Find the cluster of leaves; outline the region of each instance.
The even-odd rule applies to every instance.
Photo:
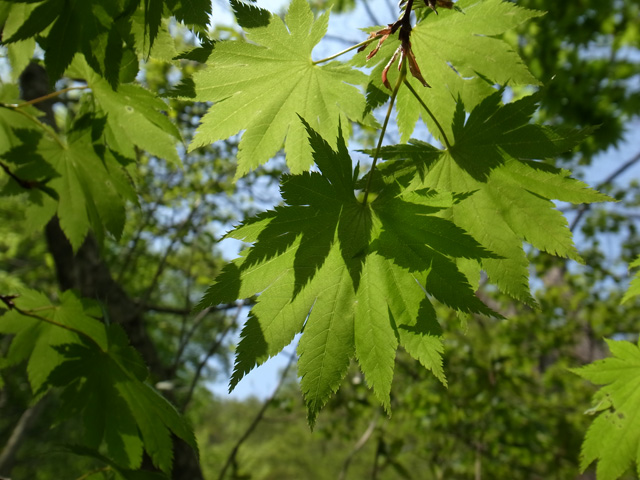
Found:
[[[138,469],[142,463],[143,449],[147,452],[156,466],[168,474],[172,466],[172,433],[185,440],[197,450],[195,439],[189,427],[174,408],[161,396],[145,383],[149,373],[137,351],[128,345],[127,338],[119,325],[108,325],[96,319],[103,315],[99,304],[80,298],[70,290],[61,294],[59,305],[52,304],[42,293],[31,290],[22,290],[14,298],[2,297],[9,311],[3,315],[0,324],[0,333],[14,335],[9,349],[0,366],[4,368],[26,361],[30,386],[36,396],[44,395],[52,386],[62,389],[60,418],[81,417],[84,427],[83,446],[96,453],[103,444],[109,457],[123,469]]]
[[[228,119],[236,103],[257,113],[259,130],[248,127],[240,143],[240,157],[253,165],[265,161],[264,154],[244,145],[280,144],[285,131],[287,161],[293,172],[307,169],[310,154],[320,171],[285,177],[280,190],[287,205],[249,220],[228,235],[255,244],[223,271],[202,301],[201,307],[261,294],[242,333],[231,388],[251,369],[277,353],[300,332],[298,371],[311,422],[343,379],[351,358],[355,356],[380,402],[388,408],[396,347],[401,345],[443,381],[440,332],[429,296],[464,314],[497,315],[472,294],[482,269],[505,293],[534,305],[528,286],[528,263],[522,247],[523,240],[550,253],[579,260],[564,218],[553,206],[552,198],[576,203],[607,200],[561,171],[531,160],[548,158],[574,147],[588,132],[547,127],[529,123],[536,108],[535,95],[508,105],[501,105],[501,92],[491,88],[491,83],[536,83],[504,41],[479,35],[496,35],[537,14],[500,1],[457,2],[458,9],[427,16],[411,33],[417,61],[431,89],[423,102],[413,79],[397,91],[398,124],[404,136],[413,131],[419,115],[429,114],[434,130],[448,147],[442,150],[423,142],[384,147],[379,154],[389,162],[361,177],[349,156],[341,128],[324,120],[331,116],[327,101],[305,103],[305,109],[295,116],[296,89],[285,90],[273,108],[275,96],[266,94],[276,70],[295,68],[268,52],[270,43],[294,53],[306,95],[324,100],[324,84],[314,80],[338,62],[320,66],[308,54],[326,28],[325,16],[315,21],[305,1],[295,0],[286,16],[287,29],[276,16],[267,25],[248,25],[241,11],[238,18],[256,45],[240,43],[212,51],[208,68],[194,78],[199,98],[217,101],[196,134],[195,145],[238,131],[240,124],[230,130]],[[369,96],[358,101],[370,110],[380,104],[381,70],[398,46],[388,38],[375,58],[380,59],[368,85]],[[340,102],[331,105],[343,109],[342,125],[352,116]],[[304,151],[287,145],[301,145],[303,135],[310,137]],[[462,32],[474,41],[458,48]],[[222,84],[226,88],[214,98],[206,96]],[[419,46],[435,45],[442,58]],[[490,63],[477,60],[497,56],[502,60]],[[390,79],[398,84],[404,80],[402,72]]]
[[[120,1],[26,0],[0,3],[3,37],[15,73],[26,67],[37,42],[44,51],[44,63],[52,82],[63,76],[73,80],[68,90],[84,90],[77,113],[63,133],[48,125],[33,105],[47,99],[20,102],[17,87],[0,91],[0,166],[7,175],[0,196],[27,196],[29,228],[41,229],[54,215],[76,252],[91,230],[101,242],[109,234],[118,240],[125,225],[125,203],[137,201],[134,181],[139,150],[179,165],[177,145],[182,136],[166,113],[167,103],[135,82],[141,57],[206,59],[207,66],[169,95],[210,103],[188,151],[242,133],[238,146],[236,180],[268,161],[283,147],[290,173],[280,180],[284,204],[245,221],[227,236],[253,244],[221,272],[200,303],[201,309],[258,295],[238,345],[231,387],[300,334],[298,372],[310,425],[342,382],[354,357],[376,397],[389,413],[397,347],[401,347],[444,383],[442,328],[435,312],[440,303],[466,318],[472,315],[503,317],[475,296],[482,273],[506,295],[535,308],[529,285],[529,263],[522,242],[547,253],[580,261],[565,219],[552,202],[591,203],[610,199],[543,161],[569,151],[592,132],[541,125],[532,121],[541,93],[503,104],[504,86],[537,87],[539,83],[500,35],[543,13],[498,0],[471,0],[426,2],[413,28],[405,15],[389,29],[374,29],[352,61],[312,60],[312,50],[326,34],[330,13],[315,18],[306,0],[293,0],[284,20],[256,6],[230,0],[247,41],[210,43],[204,33],[210,11],[209,0]],[[0,333],[15,335],[3,367],[27,360],[30,385],[36,396],[59,387],[66,415],[80,415],[85,425],[84,452],[102,459],[122,475],[141,466],[143,449],[163,472],[171,471],[171,432],[196,447],[191,432],[174,409],[145,383],[147,370],[119,328],[93,318],[101,315],[71,292],[62,293],[58,307],[36,292],[23,290],[18,298],[2,297],[9,311],[0,318]],[[347,146],[353,123],[380,129],[380,139],[367,173],[354,164]],[[168,30],[169,16],[191,26],[204,45],[178,56]],[[593,444],[594,433],[585,442],[584,464],[601,457],[600,468],[613,478],[621,472],[609,468],[612,452],[597,453]],[[402,144],[382,147],[385,130],[395,105]],[[610,405],[631,419],[629,397],[612,391]],[[436,142],[411,139],[421,118]],[[598,364],[582,375],[616,384],[618,376],[597,377]],[[386,103],[390,104],[382,127],[373,114]],[[601,432],[612,415],[594,422],[593,431]],[[632,438],[627,448],[637,448],[638,438]],[[371,67],[370,76],[358,68]]]

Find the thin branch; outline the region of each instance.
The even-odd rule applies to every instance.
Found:
[[[365,431],[356,443],[344,462],[338,477],[339,480],[343,480],[346,479],[346,475],[351,462],[353,458],[364,446],[370,438],[374,431],[377,424],[378,418],[378,414],[369,424]]]
[[[296,357],[295,353],[290,356],[289,361],[283,371],[278,384],[270,396],[266,399],[257,415],[244,433],[234,446],[223,467],[218,478],[219,480],[223,480],[226,472],[230,465],[236,461],[236,456],[240,447],[252,433],[263,418],[267,409],[272,402],[283,385],[288,372]]]
[[[640,160],[640,151],[635,156],[630,159],[613,172],[603,181],[595,187],[596,190],[600,190],[612,182],[620,175],[630,168]],[[579,210],[576,216],[572,222],[569,229],[573,232],[581,220],[584,215],[590,208],[590,204],[583,204]]]
[[[20,314],[49,324],[54,325],[77,334],[82,337],[87,339],[97,347],[101,351],[103,350],[96,340],[85,332],[81,330],[34,313],[35,311],[53,310],[59,308],[52,305],[29,310],[24,310],[17,306],[16,306],[13,300],[18,297],[14,295],[0,295],[0,301],[2,301],[9,310],[14,310]]]
[[[66,149],[67,145],[63,142],[55,130],[50,126],[42,122],[36,117],[21,108],[17,108],[8,106],[4,104],[0,104],[0,107],[10,108],[14,111],[24,116],[35,124],[49,135],[62,149]]]
[[[40,103],[49,99],[54,98],[70,91],[77,90],[83,90],[91,87],[84,85],[86,86],[78,86],[68,87],[61,90],[50,93],[19,104],[2,104],[2,106],[9,108],[15,109],[19,109],[26,106],[33,105]]]
[[[186,397],[181,408],[182,413],[184,413],[192,398],[196,386],[204,367],[210,358],[218,349],[226,336],[237,323],[240,314],[243,306],[243,302],[238,303],[238,309],[233,322],[225,328],[216,342],[211,346],[202,360],[197,367]]]
[[[0,168],[2,168],[9,177],[10,177],[21,187],[28,190],[41,187],[41,182],[35,181],[31,181],[22,179],[16,175],[10,170],[9,166],[2,162],[0,162]]]
[[[151,296],[167,263],[168,258],[172,251],[174,246],[179,240],[184,229],[188,227],[199,208],[200,202],[197,201],[192,208],[187,218],[182,223],[166,250],[156,269],[154,276],[149,286],[146,290],[141,303],[146,304]]]

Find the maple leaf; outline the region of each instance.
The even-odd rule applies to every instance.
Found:
[[[207,62],[209,67],[195,74],[194,79],[198,100],[215,102],[202,120],[189,150],[229,137],[245,129],[239,144],[236,179],[270,159],[284,144],[287,162],[292,172],[298,173],[309,168],[313,161],[305,130],[298,119],[297,114],[308,120],[313,128],[332,142],[340,121],[344,135],[349,132],[349,120],[376,123],[372,118],[363,118],[365,99],[355,86],[366,83],[366,75],[336,61],[320,66],[313,63],[310,53],[326,32],[329,16],[328,11],[315,20],[307,2],[303,0],[293,0],[285,18],[286,24],[278,17],[262,10],[263,19],[253,24],[245,22],[246,37],[252,43],[232,41],[217,43]],[[263,26],[265,14],[270,22]]]
[[[82,56],[77,56],[68,72],[72,77],[85,79],[92,91],[98,107],[97,111],[105,114],[107,119],[105,135],[109,146],[125,157],[132,159],[136,158],[135,150],[136,146],[155,156],[165,159],[177,165],[182,164],[176,149],[177,142],[181,140],[181,135],[174,123],[163,112],[169,108],[162,100],[141,86],[129,84],[120,85],[118,92],[114,92],[105,80],[95,73],[88,65]]]
[[[117,238],[121,236],[125,221],[124,199],[135,200],[135,194],[129,179],[112,153],[98,142],[105,125],[104,119],[95,119],[88,114],[77,119],[69,132],[66,143],[43,136],[38,152],[55,170],[57,175],[46,184],[57,194],[57,211],[61,227],[75,251],[81,246],[90,226],[99,241],[103,239],[105,229]]]
[[[173,459],[171,432],[183,439],[197,451],[197,447],[193,433],[172,405],[144,382],[149,374],[138,352],[128,345],[128,339],[120,326],[111,324],[108,328],[108,347],[102,351],[89,342],[77,342],[61,345],[54,348],[65,358],[48,376],[47,383],[52,386],[63,388],[61,396],[63,415],[71,417],[81,416],[85,427],[85,444],[91,448],[97,448],[104,442],[110,457],[121,466],[128,468],[140,468],[143,446],[156,466],[166,473],[171,472]]]
[[[590,134],[589,130],[577,131],[530,124],[531,117],[537,108],[537,95],[532,95],[507,105],[501,105],[502,92],[496,92],[471,111],[466,122],[463,104],[458,104],[452,128],[455,141],[449,150],[442,151],[424,142],[414,141],[409,145],[388,146],[381,149],[382,158],[406,161],[390,162],[380,168],[389,175],[410,174],[413,178],[411,188],[432,188],[442,192],[476,192],[469,199],[452,206],[445,216],[464,229],[489,250],[497,254],[500,258],[484,258],[479,262],[489,276],[504,292],[525,303],[536,305],[529,291],[528,261],[523,248],[523,241],[552,254],[581,261],[572,241],[566,220],[553,204],[551,199],[575,203],[587,203],[612,200],[607,196],[596,192],[580,181],[570,178],[568,172],[531,160],[549,158],[568,150]]]
[[[625,293],[620,303],[625,303],[637,296],[640,295],[640,272],[637,272],[631,281],[628,289]],[[640,257],[637,257],[629,266],[630,269],[640,267]]]
[[[446,134],[451,134],[450,127],[458,98],[469,108],[473,108],[484,98],[494,92],[492,85],[535,85],[539,84],[508,43],[496,37],[528,20],[545,13],[528,9],[500,0],[461,0],[456,3],[456,10],[440,10],[438,15],[427,15],[412,29],[411,38],[412,49],[420,71],[431,89],[424,89],[421,81],[407,76],[407,80],[421,96],[423,101],[439,121]],[[384,67],[400,44],[397,38],[390,38],[371,61],[367,62],[366,56],[371,50],[371,46],[362,54],[355,57],[352,62],[356,66],[375,66],[370,76],[371,80],[367,90],[368,94],[369,108],[374,108],[384,102],[388,97],[383,88],[381,78]],[[420,104],[408,89],[400,88],[396,101],[397,121],[402,143],[408,141],[421,114],[433,135],[442,141],[441,134],[430,116],[426,115]],[[398,73],[390,70],[388,80],[392,85],[396,81]]]
[[[285,205],[246,221],[227,236],[254,243],[241,258],[227,265],[203,298],[200,307],[260,295],[240,336],[231,388],[249,371],[283,349],[300,332],[298,371],[311,425],[330,395],[337,390],[352,357],[356,357],[373,392],[388,411],[396,347],[398,343],[442,380],[440,330],[425,291],[440,301],[460,311],[495,315],[474,294],[464,275],[458,271],[452,257],[480,258],[493,256],[460,228],[434,214],[456,201],[451,195],[440,196],[428,191],[401,193],[394,182],[382,188],[373,202],[364,206],[356,197],[357,177],[341,134],[337,139],[337,152],[306,123],[314,158],[320,172],[286,176],[281,187]]]
[[[29,382],[34,393],[42,393],[49,375],[63,360],[62,356],[51,347],[73,342],[79,340],[78,333],[88,337],[103,348],[107,348],[107,335],[103,324],[91,317],[101,310],[69,290],[61,293],[59,305],[53,305],[44,294],[28,289],[21,289],[12,301],[16,307],[0,316],[0,333],[14,335],[5,358],[0,359],[0,369],[28,360],[27,367]],[[28,316],[29,312],[33,312],[38,315]]]
[[[57,80],[62,74],[71,62],[76,52],[83,52],[94,69],[105,76],[114,88],[117,86],[120,63],[125,39],[119,29],[128,25],[127,18],[135,9],[138,2],[131,1],[95,0],[91,2],[71,2],[67,0],[45,0],[37,3],[34,7],[29,9],[29,15],[18,29],[3,41],[7,43],[24,40],[44,32],[40,42],[45,51],[45,65],[52,80]]]
[[[596,472],[598,480],[614,480],[622,476],[632,463],[636,462],[637,474],[640,474],[640,346],[626,341],[606,340],[613,357],[597,361],[572,371],[595,384],[604,385],[593,398],[597,404],[593,410],[599,413],[588,430],[582,447],[580,464],[583,472],[594,461],[598,461]]]
[[[44,63],[52,80],[57,80],[70,64],[76,53],[82,53],[93,70],[106,79],[114,90],[119,86],[122,67],[129,63],[131,50],[129,46],[131,35],[137,36],[138,43],[150,54],[157,38],[162,34],[163,11],[164,7],[180,21],[203,29],[208,25],[211,3],[206,0],[143,0],[102,0],[82,1],[60,0],[19,0],[11,9],[9,17],[11,21],[9,30],[5,30],[3,43],[12,44],[22,41],[32,42],[21,46],[28,50],[34,41],[33,37],[39,35],[39,43],[45,49]],[[142,18],[142,36],[136,34],[136,15]],[[20,25],[13,26],[21,19]]]
[[[103,442],[109,455],[120,467],[137,468],[141,465],[143,448],[148,452],[154,464],[167,473],[172,469],[172,432],[197,449],[193,434],[185,422],[171,405],[144,382],[148,375],[148,371],[137,351],[128,345],[126,334],[118,325],[107,326],[95,319],[103,313],[96,303],[80,297],[70,290],[61,293],[59,305],[53,304],[41,293],[25,289],[10,299],[3,297],[3,302],[11,309],[0,317],[0,334],[14,334],[6,357],[0,360],[0,369],[26,361],[30,385],[36,395],[42,394],[52,387],[64,388],[60,398],[60,414],[67,417],[81,417],[84,425],[86,446],[97,449]]]

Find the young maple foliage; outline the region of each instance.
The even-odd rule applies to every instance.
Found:
[[[484,258],[474,267],[476,277],[481,267],[501,290],[518,300],[535,306],[535,302],[529,291],[529,263],[523,248],[523,240],[544,251],[581,262],[564,216],[555,207],[551,199],[574,203],[591,203],[611,200],[609,197],[588,188],[584,183],[569,177],[569,173],[529,159],[553,157],[572,148],[589,134],[588,130],[581,131],[538,125],[529,122],[537,107],[537,95],[532,95],[507,105],[501,105],[502,92],[496,92],[471,111],[466,122],[464,107],[459,102],[452,125],[453,143],[445,152],[423,142],[414,141],[409,145],[388,146],[381,150],[382,159],[395,160],[382,165],[382,171],[392,175],[408,174],[413,177],[407,188],[431,188],[441,192],[475,192],[470,200],[453,205],[445,214],[495,254],[498,258]]]
[[[460,228],[434,214],[458,201],[452,194],[436,195],[427,189],[400,191],[394,181],[383,187],[374,202],[365,205],[356,198],[357,176],[342,136],[337,137],[337,152],[305,122],[318,172],[287,176],[282,180],[281,191],[286,204],[247,221],[229,233],[229,237],[255,243],[241,258],[226,267],[200,303],[201,307],[261,294],[242,333],[231,383],[232,388],[246,373],[289,344],[297,333],[304,331],[299,346],[298,372],[312,425],[318,412],[341,382],[354,354],[379,400],[388,409],[396,348],[399,343],[444,381],[441,356],[442,348],[435,313],[425,293],[461,312],[496,315],[475,296],[466,278],[456,267],[452,258],[484,258],[493,256]]]
[[[622,476],[635,461],[637,475],[640,475],[640,415],[638,409],[640,402],[640,346],[626,341],[606,340],[613,358],[607,358],[574,370],[580,376],[598,385],[604,385],[594,396],[595,405],[590,413],[599,413],[588,430],[581,451],[581,470],[585,471],[593,461],[598,460],[596,473],[599,480],[614,480]]]
[[[401,61],[390,102],[398,98],[398,120],[404,115],[406,128],[412,131],[420,113],[429,113],[429,124],[446,146],[444,151],[420,141],[377,149],[373,156],[388,160],[359,179],[346,147],[343,106],[349,99],[339,90],[331,112],[309,82],[330,66],[348,74],[334,83],[349,91],[353,72],[335,62],[325,67],[313,66],[309,54],[326,26],[326,15],[315,23],[305,1],[294,0],[287,16],[288,31],[277,17],[263,17],[251,23],[246,17],[259,10],[246,7],[237,17],[249,25],[247,36],[260,46],[230,41],[216,47],[208,60],[213,66],[194,78],[201,99],[217,100],[204,120],[192,146],[246,130],[239,146],[239,176],[274,154],[286,136],[287,161],[295,173],[308,168],[307,151],[321,171],[284,176],[280,189],[286,204],[246,221],[227,235],[254,244],[237,260],[225,267],[200,303],[200,308],[259,295],[243,330],[230,387],[234,388],[246,373],[283,349],[300,332],[298,371],[312,427],[320,409],[339,386],[354,356],[376,396],[388,412],[396,349],[400,345],[443,381],[441,332],[430,297],[460,312],[499,316],[475,297],[471,283],[476,284],[482,269],[505,292],[529,304],[535,304],[528,287],[528,263],[522,247],[523,240],[542,250],[579,260],[564,218],[551,201],[591,202],[609,199],[556,169],[532,160],[551,157],[575,147],[589,132],[547,127],[530,123],[538,97],[533,96],[502,106],[502,90],[496,91],[490,83],[538,84],[504,41],[484,36],[499,34],[538,14],[495,0],[458,2],[459,10],[429,16],[415,28],[412,41],[417,61],[433,89],[426,90],[427,104],[407,77],[405,64]],[[358,107],[370,112],[385,95],[377,95],[380,67],[371,76],[366,108],[358,99]],[[386,34],[376,58],[393,57],[394,43]],[[444,123],[430,110],[443,113]],[[302,31],[311,35],[296,42]],[[363,202],[355,193],[364,189]],[[255,152],[257,161],[246,159]]]
[[[315,65],[311,58],[312,49],[325,36],[329,18],[328,11],[315,20],[306,0],[293,0],[283,23],[279,17],[257,8],[242,7],[240,2],[233,2],[240,25],[246,25],[247,42],[224,42],[216,45],[207,62],[210,67],[194,75],[197,100],[215,102],[204,117],[190,146],[190,150],[231,136],[245,129],[239,145],[236,179],[242,176],[274,156],[281,147],[284,137],[287,163],[292,173],[300,173],[308,169],[313,162],[306,132],[297,115],[302,116],[335,147],[336,129],[341,122],[345,138],[350,134],[350,120],[376,124],[372,117],[364,115],[365,99],[355,85],[364,85],[367,79],[365,74],[339,62],[332,62],[322,66]],[[256,16],[260,21],[251,22]]]
[[[99,0],[70,2],[65,0],[19,0],[10,5],[7,21],[9,28],[4,31],[3,43],[11,45],[23,41],[24,54],[31,56],[35,47],[35,36],[39,36],[39,42],[45,51],[44,60],[50,77],[56,81],[64,73],[76,53],[82,53],[93,70],[116,89],[120,82],[121,69],[132,57],[137,61],[135,50],[148,55],[161,30],[164,8],[168,9],[178,20],[198,28],[206,28],[212,3],[208,0]],[[131,47],[132,39],[136,49]]]

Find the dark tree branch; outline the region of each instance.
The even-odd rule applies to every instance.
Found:
[[[181,411],[184,412],[190,402],[203,369],[213,354],[218,350],[227,334],[237,325],[238,319],[242,310],[243,304],[241,301],[238,306],[237,312],[232,323],[225,328],[217,340],[210,348],[202,360],[197,367],[186,397],[182,406]]]
[[[604,187],[608,185],[612,182],[619,176],[638,162],[640,161],[640,151],[635,156],[630,159],[613,172],[603,181],[595,187],[596,190],[600,190]],[[577,215],[572,222],[569,229],[573,232],[579,223],[586,212],[591,208],[590,204],[583,204],[578,211]]]

